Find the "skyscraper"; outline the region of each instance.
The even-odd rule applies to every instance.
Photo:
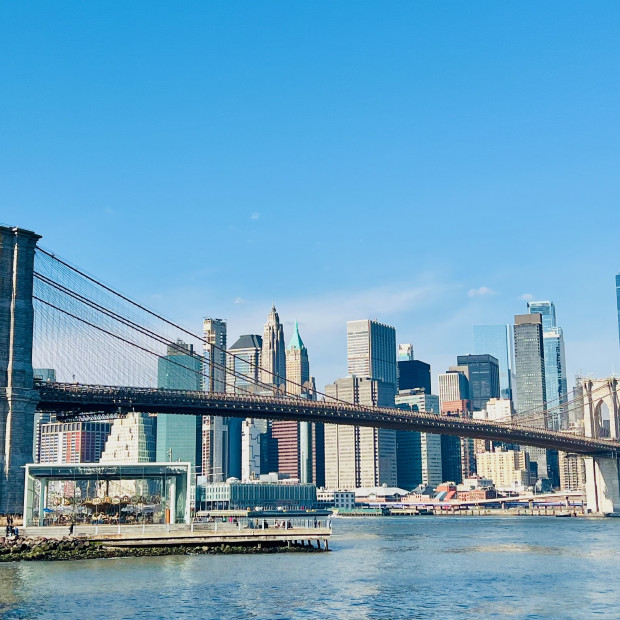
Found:
[[[203,371],[204,391],[209,392],[226,392],[226,373],[227,357],[226,353],[227,337],[227,325],[225,320],[213,318],[205,318],[203,324],[203,332],[205,342],[203,348],[204,364]]]
[[[262,343],[261,360],[261,383],[269,385],[282,386],[282,390],[286,383],[286,362],[285,345],[283,327],[279,320],[279,316],[274,305],[272,307],[265,325]]]
[[[547,420],[548,428],[555,430],[566,428],[568,421],[567,407],[563,407],[567,402],[567,379],[564,340],[562,329],[557,326],[554,302],[546,301],[528,302],[528,312],[533,313],[541,313],[543,325],[543,341],[545,365],[545,395],[546,405],[549,412]]]
[[[277,454],[277,471],[286,474],[303,482],[312,482],[313,471],[312,460],[312,434],[315,426],[307,422],[283,421],[273,421],[271,427],[271,438]],[[286,363],[287,393],[308,398],[314,398],[314,391],[311,384],[308,353],[299,333],[298,323],[296,321],[293,335],[286,350]]]
[[[242,335],[229,349],[230,354],[227,359],[227,391],[239,394],[255,393],[259,391],[258,384],[260,380],[261,354],[263,341],[261,335]],[[242,479],[242,451],[247,457],[245,472],[250,472],[249,461],[259,459],[256,467],[260,468],[260,440],[258,431],[243,433],[243,440],[247,445],[242,450],[242,424],[252,424],[252,418],[244,421],[238,418],[230,418],[228,422],[228,469],[224,477],[234,477]]]
[[[517,383],[517,399],[518,403],[517,414],[524,416],[533,416],[530,422],[524,417],[524,423],[543,428],[547,427],[545,410],[546,406],[546,392],[543,329],[543,322],[541,313],[515,315],[514,337],[515,357],[515,367]],[[527,447],[526,450],[530,456],[530,462],[536,463],[539,477],[544,478],[549,477],[549,471],[547,459],[547,450],[540,448]]]
[[[398,360],[398,390],[404,390],[419,389],[430,395],[431,391],[431,380],[430,365],[420,360]]]
[[[310,377],[308,353],[299,333],[298,324],[296,320],[293,335],[285,352],[286,365],[287,393],[294,395],[299,395],[310,390]]]
[[[160,414],[157,418],[157,427],[156,458],[157,462],[176,461],[191,462],[193,467],[201,467],[202,457],[202,421],[201,416],[170,414]],[[178,340],[175,344],[169,345],[167,349],[167,355],[158,359],[158,387],[162,389],[199,391],[202,387],[202,363],[199,357],[195,355],[193,345]]]
[[[203,387],[205,392],[226,392],[226,383],[227,357],[226,353],[227,339],[227,326],[225,320],[213,318],[205,318],[203,325],[204,342],[203,351],[204,362],[203,367]],[[228,471],[228,428],[229,418],[218,416],[202,416],[202,475],[207,477],[208,482],[218,482],[223,480]]]
[[[396,336],[395,328],[372,320],[356,320],[347,322],[347,349],[348,375],[362,377],[369,377],[393,385],[395,391],[397,384]]]
[[[429,485],[433,487],[440,485],[442,480],[441,436],[435,434],[405,431],[397,431],[396,435],[397,447],[397,486],[404,489],[411,490],[420,484]],[[439,413],[440,409],[438,396],[426,393],[420,389],[400,390],[396,397],[396,406],[400,408],[429,413]]]
[[[466,366],[468,369],[469,391],[469,397],[473,410],[479,411],[485,408],[488,401],[492,398],[500,398],[499,368],[498,361],[494,356],[487,354],[477,354],[475,355],[461,355],[457,356],[457,366]]]
[[[328,488],[339,489],[352,489],[366,486],[372,487],[384,484],[395,487],[397,480],[396,444],[395,430],[345,425],[325,424],[325,484]],[[392,385],[366,377],[351,376],[337,380],[334,384],[325,386],[325,393],[329,399],[340,400],[354,404],[386,407],[394,405],[394,391]]]
[[[498,360],[499,368],[500,392],[502,398],[514,399],[513,389],[514,390],[512,371],[512,348],[511,329],[509,325],[475,325],[473,329],[474,333],[474,354],[490,354]]]
[[[467,366],[452,367],[449,371],[438,375],[440,407],[442,414],[458,417],[472,417],[472,412],[469,397],[470,392],[468,376],[469,370]],[[452,481],[459,484],[464,476],[468,476],[475,472],[475,461],[473,440],[469,438],[463,438],[441,435],[441,444],[442,471],[444,481]]]

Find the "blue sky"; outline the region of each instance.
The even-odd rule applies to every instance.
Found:
[[[616,2],[469,2],[151,2],[2,3],[0,16],[0,221],[36,230],[44,236],[43,245],[162,313],[198,330],[203,316],[228,318],[231,343],[240,333],[259,332],[274,300],[289,336],[297,318],[319,387],[346,373],[345,320],[372,317],[396,326],[399,342],[414,342],[417,357],[430,362],[436,375],[472,348],[472,324],[509,322],[526,307],[522,296],[554,300],[565,337],[570,378],[577,370],[602,376],[620,368],[614,277],[619,269],[620,119],[620,5]]]

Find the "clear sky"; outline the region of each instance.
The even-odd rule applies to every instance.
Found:
[[[398,342],[413,342],[417,357],[431,363],[434,375],[456,362],[456,355],[472,352],[472,324],[511,322],[514,314],[526,311],[524,298],[552,299],[565,334],[570,385],[575,371],[603,375],[620,370],[614,276],[619,269],[620,179],[620,3],[616,2],[289,2],[3,2],[0,11],[0,222],[37,230],[43,245],[143,303],[199,331],[203,316],[227,318],[230,343],[241,333],[260,333],[273,300],[278,307],[288,341],[297,318],[319,388],[346,373],[346,319],[375,318],[396,326]]]

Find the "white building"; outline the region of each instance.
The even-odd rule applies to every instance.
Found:
[[[529,486],[530,479],[529,462],[529,457],[528,453],[511,450],[506,451],[483,452],[476,455],[477,469],[478,475],[482,478],[487,478],[492,480],[496,488],[500,490],[508,490],[519,491]]]

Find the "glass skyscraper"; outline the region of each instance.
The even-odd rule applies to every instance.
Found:
[[[192,462],[192,466],[201,466],[202,430],[202,420],[201,416],[170,414],[160,414],[157,418],[156,460],[159,462],[174,461]],[[177,340],[177,344],[168,346],[167,355],[158,359],[158,387],[162,389],[199,391],[202,387],[202,366],[200,358],[194,354],[193,346]]]
[[[554,302],[546,301],[528,302],[528,310],[530,314],[541,314],[542,319],[545,367],[546,401],[549,412],[548,419],[548,428],[555,430],[561,430],[567,424],[567,409],[561,406],[567,402],[567,379],[563,330],[557,326]]]
[[[501,398],[508,399],[512,399],[514,395],[513,392],[514,388],[512,376],[512,359],[511,330],[509,325],[503,325],[475,325],[473,329],[474,331],[474,354],[487,354],[491,355],[497,359],[499,364],[499,372],[500,392]]]
[[[457,366],[465,366],[468,368],[469,390],[469,396],[473,409],[479,411],[485,408],[488,401],[492,398],[500,398],[499,368],[498,361],[493,355],[487,354],[477,354],[475,355],[463,355],[457,356]]]

